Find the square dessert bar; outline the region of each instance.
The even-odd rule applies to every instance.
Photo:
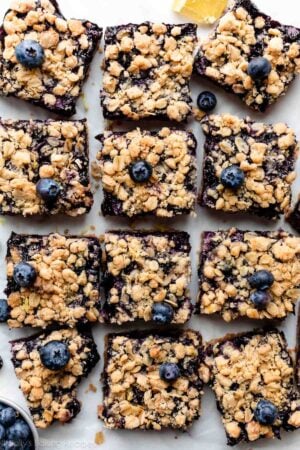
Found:
[[[197,26],[190,23],[171,25],[167,24],[146,22],[139,25],[131,24],[112,27],[107,27],[105,34],[105,56],[103,64],[104,74],[101,101],[105,119],[121,119],[136,120],[148,118],[167,119],[179,122],[185,121],[191,111],[192,100],[190,95],[189,82],[193,69],[194,58],[193,54],[197,40],[196,33]]]
[[[166,334],[147,332],[135,332],[128,334],[109,334],[106,338],[105,363],[103,375],[103,405],[99,406],[99,417],[103,420],[106,427],[112,429],[149,429],[160,430],[164,428],[170,428],[186,430],[200,415],[203,384],[198,372],[201,364],[202,352],[202,339],[200,333],[190,330]]]
[[[43,107],[53,112],[67,116],[71,116],[76,112],[75,105],[81,91],[82,85],[86,77],[95,51],[102,34],[102,29],[90,22],[72,19],[67,20],[63,17],[55,0],[14,0],[9,10],[5,15],[3,25],[0,29],[0,95],[17,97]],[[18,51],[24,44],[28,44],[28,40],[31,45],[28,50],[29,55],[37,52],[40,56],[39,61],[24,61],[25,55],[17,57]]]
[[[99,360],[99,354],[91,333],[74,329],[62,329],[54,331],[50,331],[17,340],[11,342],[12,361],[16,375],[20,382],[20,388],[25,397],[36,427],[45,429],[55,421],[66,423],[72,421],[80,411],[81,405],[76,396],[76,388],[84,377],[87,377]],[[56,355],[54,349],[58,349]]]
[[[204,359],[205,365],[202,369],[202,375],[205,381],[209,381],[216,397],[217,407],[221,415],[229,445],[235,445],[243,441],[251,442],[263,437],[269,438],[280,437],[281,429],[292,431],[300,427],[300,398],[295,389],[293,364],[287,348],[287,344],[283,333],[276,330],[269,331],[255,331],[247,333],[234,335],[228,335],[223,338],[207,343],[204,353]]]
[[[241,119],[235,116],[227,114],[221,116],[212,115],[204,119],[202,125],[206,137],[203,170],[202,190],[199,197],[199,204],[215,210],[233,213],[240,212],[247,212],[271,219],[278,219],[289,207],[291,199],[291,185],[295,178],[295,160],[298,147],[294,131],[281,122],[273,125],[254,122],[249,119]]]
[[[200,257],[199,272],[200,291],[199,296],[199,311],[203,314],[220,314],[225,321],[230,321],[237,318],[246,317],[253,319],[283,319],[295,310],[295,305],[300,296],[300,238],[291,235],[283,230],[277,231],[243,231],[233,228],[227,231],[204,232],[202,236],[202,245]],[[261,275],[261,271],[267,271],[271,279],[270,286],[259,286],[259,282],[253,282],[253,276]]]
[[[225,13],[208,39],[203,42],[195,62],[195,71],[199,74],[208,78],[224,88],[240,97],[247,106],[259,111],[264,111],[288,90],[289,85],[300,71],[300,29],[293,26],[283,25],[259,11],[255,5],[249,0],[237,0],[232,2],[232,6]]]
[[[93,203],[93,197],[90,188],[87,125],[85,120],[73,121],[59,121],[49,120],[45,121],[33,120],[28,121],[24,120],[17,121],[0,119],[0,156],[1,160],[0,175],[0,215],[37,215],[62,213],[72,216],[77,216],[89,212]],[[47,192],[42,187],[48,180],[57,187],[58,192],[55,198],[47,197]]]
[[[100,273],[100,244],[96,238],[90,237],[63,236],[58,234],[53,234],[41,236],[37,235],[23,235],[12,233],[7,245],[7,282],[6,293],[8,298],[9,314],[8,325],[13,328],[28,326],[45,328],[50,325],[57,324],[73,327],[77,324],[83,324],[97,321],[100,314],[99,283]],[[34,274],[28,282],[23,277],[22,268],[25,262]]]
[[[103,307],[103,314],[106,322],[120,324],[141,319],[145,321],[153,320],[153,311],[155,313],[155,306],[167,304],[170,315],[168,322],[175,323],[184,323],[191,317],[192,307],[188,287],[191,276],[190,246],[188,233],[184,232],[110,231],[103,236],[102,268],[106,302]]]
[[[181,214],[187,214],[194,211],[196,198],[196,151],[197,143],[193,134],[185,131],[164,128],[157,132],[153,132],[137,129],[127,132],[115,132],[107,131],[98,137],[102,145],[102,149],[97,156],[104,193],[102,208],[103,215],[122,216],[132,217],[146,214],[161,217],[171,217]]]
[[[300,233],[300,195],[295,205],[289,210],[286,216],[286,219],[295,230],[299,233]]]

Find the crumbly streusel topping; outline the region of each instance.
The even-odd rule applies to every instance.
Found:
[[[206,381],[210,381],[222,414],[222,419],[229,441],[236,443],[242,440],[254,441],[262,437],[272,438],[280,427],[300,427],[300,399],[295,396],[293,374],[293,366],[284,337],[281,332],[273,331],[272,332],[250,333],[243,335],[232,336],[207,344],[205,361],[206,367],[202,367],[202,373]],[[256,421],[253,414],[257,404],[262,398],[272,402],[278,409],[279,415],[273,426],[262,425]]]
[[[169,217],[190,212],[194,209],[195,200],[196,166],[195,152],[196,148],[196,140],[192,134],[184,131],[163,128],[157,134],[137,129],[128,132],[116,133],[107,131],[100,137],[103,145],[102,149],[97,156],[105,196],[103,209],[110,208],[111,197],[117,201],[121,214],[131,216],[149,213],[161,217]],[[130,165],[139,160],[145,160],[153,167],[153,172],[149,181],[141,184],[133,181],[129,173]]]
[[[89,163],[88,154],[87,126],[85,120],[79,121],[17,121],[0,119],[0,213],[10,215],[21,214],[25,216],[40,214],[51,214],[62,213],[74,216],[81,215],[89,211],[92,205],[93,201],[89,183],[88,167]],[[36,185],[40,178],[51,178],[58,182],[62,188],[62,192],[54,206],[50,208],[38,195],[36,191]]]
[[[76,398],[76,387],[83,377],[87,375],[98,360],[98,356],[95,344],[91,336],[83,334],[74,329],[63,329],[35,336],[26,340],[12,341],[12,345],[13,363],[15,368],[15,372],[20,382],[20,387],[27,401],[36,427],[41,428],[46,428],[52,424],[52,422],[57,420],[63,423],[70,421],[79,412],[80,407]],[[67,365],[63,370],[55,371],[49,370],[42,364],[39,352],[39,348],[49,342],[55,340],[62,341],[67,344],[71,357]],[[79,408],[76,412],[71,408],[75,406]]]
[[[91,58],[97,43],[101,36],[101,30],[95,25],[90,22],[72,19],[66,20],[59,11],[56,1],[44,0],[14,0],[4,19],[3,27],[0,31],[0,92],[4,95],[11,95],[40,104],[50,109],[59,110],[63,113],[75,113],[75,101],[79,96],[82,84],[86,75]],[[15,48],[24,39],[38,41],[45,51],[45,59],[41,68],[33,69],[27,69],[17,61],[15,54]]]
[[[291,185],[296,176],[294,168],[296,153],[298,145],[294,131],[283,123],[279,123],[271,125],[252,121],[248,118],[243,119],[227,114],[222,115],[211,115],[203,120],[202,127],[206,137],[204,165],[203,170],[203,188],[200,198],[200,205],[227,212],[250,211],[271,218],[275,218],[286,211],[289,206],[291,198]],[[245,182],[239,189],[235,190],[224,187],[219,179],[223,170],[232,165],[236,165],[242,169],[245,175]]]
[[[290,83],[300,71],[300,30],[296,28],[282,25],[262,13],[248,0],[237,0],[220,20],[214,32],[202,45],[196,60],[196,69],[200,74],[208,77],[232,92],[239,95],[247,105],[259,110],[264,110],[286,92]],[[272,69],[267,79],[256,83],[247,73],[248,65],[252,58],[262,56],[268,59],[272,65]]]
[[[104,421],[106,426],[111,429],[118,428],[134,429],[136,428],[160,430],[166,427],[185,429],[200,415],[202,387],[198,372],[200,363],[201,343],[201,336],[196,331],[186,330],[173,337],[154,335],[139,338],[126,335],[107,335],[106,365],[104,371],[104,404],[99,407],[99,415]],[[159,368],[161,364],[166,362],[171,362],[176,364],[180,367],[181,375],[174,383],[168,383],[159,377]]]
[[[296,380],[299,390],[300,388],[300,307],[298,310],[297,333],[296,341]]]
[[[104,312],[109,322],[118,324],[139,319],[150,321],[152,317],[152,307],[155,302],[165,302],[172,306],[174,313],[173,323],[185,323],[191,315],[191,305],[188,287],[191,276],[191,263],[189,255],[190,250],[189,237],[186,233],[172,232],[168,233],[108,232],[103,236],[104,248],[102,254],[104,279],[111,280],[106,291],[106,301],[104,307]]]
[[[253,319],[282,319],[295,310],[295,305],[300,295],[300,238],[291,235],[284,231],[254,232],[237,230],[233,227],[230,231],[205,232],[203,237],[199,271],[200,283],[200,292],[199,296],[200,310],[202,314],[212,314],[219,313],[228,322],[239,317],[244,316]],[[258,310],[250,299],[250,295],[254,291],[249,284],[248,277],[258,270],[269,270],[273,275],[275,280],[268,291],[272,299],[264,310]]]
[[[57,234],[52,234],[48,236],[31,236],[13,234],[8,242],[7,269],[8,284],[6,290],[10,312],[9,326],[13,328],[28,326],[45,328],[53,323],[58,323],[68,325],[72,327],[77,323],[88,322],[94,322],[98,320],[100,307],[99,292],[100,245],[96,238],[82,237],[67,237]],[[37,275],[36,281],[32,287],[20,288],[13,282],[13,272],[15,267],[21,260],[29,263],[35,268]]]
[[[130,25],[115,27],[108,27],[105,36],[105,57],[103,65],[104,71],[102,99],[102,104],[105,109],[105,116],[113,118],[122,117],[135,120],[162,116],[178,122],[185,120],[191,111],[191,98],[188,84],[192,73],[194,59],[193,54],[197,40],[196,35],[196,26],[192,24],[186,24],[170,25],[146,22],[140,25]]]

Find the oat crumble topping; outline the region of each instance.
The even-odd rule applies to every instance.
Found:
[[[191,317],[192,307],[188,287],[191,276],[191,263],[189,255],[190,250],[189,235],[184,232],[146,232],[111,231],[102,236],[104,247],[102,254],[103,279],[106,300],[102,310],[106,321],[120,324],[140,319],[147,321],[152,320],[152,307],[155,302],[165,302],[172,306],[174,312],[173,323],[184,323]]]
[[[202,121],[202,127],[206,136],[203,172],[203,184],[199,199],[200,204],[216,210],[222,210],[228,212],[236,212],[241,211],[253,213],[271,219],[276,219],[288,209],[291,199],[291,185],[296,176],[295,170],[295,161],[298,145],[294,131],[283,123],[279,123],[271,125],[252,121],[248,118],[243,119],[227,114],[222,115],[210,115]],[[244,184],[236,190],[229,189],[223,186],[220,180],[222,170],[232,165],[236,165],[244,172],[245,178]]]
[[[14,96],[46,108],[52,111],[66,115],[74,115],[76,101],[80,94],[81,88],[88,71],[92,58],[102,34],[102,29],[90,22],[73,19],[66,20],[62,15],[55,0],[12,0],[11,8],[5,15],[3,25],[0,29],[0,94],[7,96]],[[41,68],[33,69],[28,69],[18,62],[15,55],[15,47],[25,39],[38,41],[45,51],[45,59]]]
[[[25,216],[62,213],[72,216],[78,216],[86,213],[90,210],[93,203],[93,197],[90,189],[88,169],[89,164],[88,151],[87,125],[85,120],[75,121],[56,121],[52,120],[42,121],[37,120],[23,121],[6,120],[0,119],[0,214],[9,215],[21,214]],[[40,178],[52,178],[62,187],[62,191],[55,205],[49,207],[38,195],[36,191],[36,185]]]
[[[63,423],[71,421],[80,411],[81,407],[79,402],[76,397],[76,388],[82,378],[87,376],[98,362],[99,358],[96,346],[91,334],[69,329],[60,329],[62,330],[52,331],[11,342],[12,356],[12,360],[15,370],[16,375],[20,381],[20,387],[27,401],[36,427],[39,428],[46,428],[56,421]],[[64,369],[57,371],[53,371],[48,369],[42,364],[39,352],[39,348],[49,342],[55,340],[65,342],[71,355],[70,361]]]
[[[147,118],[159,118],[168,119],[178,122],[184,121],[191,112],[191,105],[192,101],[189,88],[189,82],[193,69],[194,58],[193,54],[197,40],[196,33],[196,26],[190,23],[173,25],[146,22],[139,25],[131,24],[107,28],[105,35],[105,58],[103,64],[104,74],[101,98],[105,118],[112,119],[122,118],[136,120]]]
[[[206,345],[204,361],[206,365],[202,369],[202,377],[211,385],[216,397],[218,407],[221,413],[229,445],[234,445],[242,441],[254,441],[262,437],[272,438],[276,437],[280,438],[280,428],[289,431],[300,427],[300,398],[294,389],[293,366],[292,361],[287,349],[287,344],[283,333],[275,330],[267,332],[254,332],[238,335],[229,335],[219,340],[213,341]],[[273,426],[261,425],[254,417],[254,411],[258,403],[262,398],[272,402],[278,409],[279,413]]]
[[[96,238],[86,237],[63,236],[58,234],[52,234],[48,236],[28,235],[20,235],[13,233],[8,242],[7,259],[7,285],[6,292],[11,313],[7,324],[12,328],[28,326],[45,328],[54,323],[74,327],[77,323],[97,322],[100,308],[99,288],[100,244]],[[13,273],[15,266],[22,261],[26,261],[36,269],[37,277],[32,287],[20,287],[14,282]]]
[[[199,74],[209,78],[227,90],[239,96],[247,105],[256,110],[264,111],[281,96],[285,94],[291,82],[300,71],[300,29],[295,27],[282,25],[259,11],[250,0],[236,0],[226,13],[222,16],[215,29],[208,39],[203,42],[195,62],[195,69]],[[271,63],[272,69],[267,79],[255,82],[247,73],[249,62],[256,57],[264,57]]]
[[[99,406],[99,416],[104,422],[106,427],[112,429],[122,428],[131,429],[149,429],[160,430],[166,427],[185,430],[196,419],[200,416],[202,385],[198,372],[201,362],[201,348],[202,340],[200,334],[191,330],[185,330],[179,333],[169,334],[140,334],[136,332],[124,335],[112,334],[106,337],[106,358],[103,376],[104,386],[104,396],[103,405]],[[175,382],[169,383],[161,379],[159,375],[160,364],[171,361],[179,366],[181,375]]]
[[[220,314],[226,322],[242,317],[247,317],[251,319],[283,319],[295,310],[295,305],[300,296],[300,239],[282,230],[262,232],[242,231],[233,228],[227,231],[209,232],[203,232],[199,271],[200,290],[199,297],[199,306],[201,314]],[[275,280],[269,290],[271,300],[265,309],[259,311],[250,299],[250,294],[256,290],[251,288],[248,277],[258,270],[267,270],[273,274]]]
[[[151,214],[161,217],[172,217],[179,214],[187,214],[194,210],[196,194],[195,190],[196,178],[196,159],[195,155],[197,143],[192,133],[164,128],[157,132],[153,132],[137,129],[127,132],[113,132],[107,131],[98,137],[102,145],[102,150],[97,154],[104,192],[104,198],[102,209],[104,215],[125,215],[131,217],[137,215]],[[129,173],[129,166],[139,160],[146,160],[153,168],[153,172],[149,181],[141,184],[133,181]]]

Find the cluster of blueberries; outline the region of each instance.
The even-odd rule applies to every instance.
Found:
[[[34,450],[34,439],[31,430],[29,426],[26,422],[14,408],[3,403],[0,403],[0,446],[1,450]]]

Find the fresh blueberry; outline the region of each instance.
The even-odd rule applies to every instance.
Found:
[[[42,46],[36,41],[32,40],[24,40],[16,46],[15,51],[15,55],[19,63],[25,67],[31,69],[40,67],[43,63],[45,54],[44,55],[44,50]]]
[[[152,310],[152,317],[153,321],[160,323],[169,323],[172,321],[174,313],[173,309],[169,304],[165,303],[154,303]]]
[[[142,183],[147,182],[150,178],[152,174],[153,171],[152,166],[146,161],[142,160],[134,163],[129,167],[129,173],[132,180],[138,183]]]
[[[254,273],[250,276],[248,280],[251,287],[256,289],[265,290],[269,288],[274,282],[274,277],[272,273],[266,270],[259,270]]]
[[[174,381],[180,376],[180,370],[179,368],[176,364],[172,363],[164,363],[160,366],[159,371],[160,378],[164,380],[169,382]]]
[[[8,406],[6,407],[0,411],[0,422],[4,427],[8,427],[14,424],[16,420],[16,412],[12,407]]]
[[[9,314],[9,310],[7,301],[4,299],[0,299],[0,323],[6,322],[8,318]]]
[[[38,194],[45,202],[46,203],[50,204],[54,204],[59,196],[61,192],[61,186],[54,180],[46,178],[41,178],[38,182],[36,186],[36,190]]]
[[[0,358],[0,371],[2,369],[3,365],[3,360],[1,356]]]
[[[67,365],[69,361],[71,356],[67,345],[63,342],[53,340],[55,341],[51,341],[40,348],[39,351],[42,363],[47,368],[54,371],[63,369]]]
[[[20,450],[22,448],[18,442],[15,442],[11,440],[6,440],[2,443],[1,444],[1,450]]]
[[[263,399],[259,401],[254,411],[254,416],[255,418],[260,424],[265,425],[272,425],[275,421],[278,414],[278,411],[275,405],[271,402]]]
[[[243,184],[245,180],[245,176],[243,171],[237,166],[235,164],[224,169],[223,170],[221,174],[221,183],[226,187],[232,189],[236,189],[240,188]]]
[[[5,427],[1,424],[0,425],[0,441],[4,441],[3,440],[6,436],[6,431]]]
[[[256,290],[258,291],[254,291],[250,296],[250,299],[254,305],[258,310],[262,310],[266,307],[270,300],[270,296],[266,290]]]
[[[217,100],[216,96],[212,92],[206,91],[200,93],[197,99],[197,104],[200,110],[204,111],[205,112],[209,112],[213,110],[216,106],[217,104]]]
[[[272,68],[271,64],[268,59],[267,59],[263,57],[256,57],[258,58],[253,58],[250,62],[248,66],[248,75],[254,80],[261,80],[267,77],[270,73]]]
[[[21,440],[25,441],[29,439],[31,435],[31,430],[27,423],[22,419],[17,419],[15,423],[10,427],[7,430],[7,435],[8,439],[15,440],[13,441]]]
[[[35,268],[30,264],[26,262],[19,262],[14,268],[13,274],[13,278],[16,284],[21,287],[27,287],[32,286],[36,279],[37,274]]]

